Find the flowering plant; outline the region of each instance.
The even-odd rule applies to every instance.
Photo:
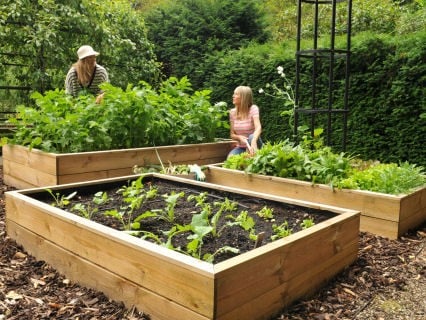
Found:
[[[291,109],[282,111],[280,115],[285,117],[289,115],[289,125],[293,128],[294,111],[296,108],[295,94],[290,81],[287,77],[282,66],[278,66],[277,71],[278,75],[282,78],[284,83],[282,88],[278,87],[275,83],[268,83],[265,85],[265,89],[261,88],[259,89],[259,93],[276,98],[285,100],[284,104],[285,108],[291,106]]]

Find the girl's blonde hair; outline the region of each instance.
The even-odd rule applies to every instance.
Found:
[[[92,59],[87,59],[88,57],[83,59],[79,59],[73,66],[75,68],[79,82],[82,86],[86,86],[89,84],[92,79],[93,74],[95,66]]]
[[[238,86],[235,90],[235,92],[239,94],[240,96],[241,101],[240,106],[236,108],[236,115],[238,119],[244,119],[248,117],[249,112],[250,108],[253,104],[253,95],[252,90],[250,87],[246,86]]]

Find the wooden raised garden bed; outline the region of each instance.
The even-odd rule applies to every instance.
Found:
[[[360,190],[336,189],[332,190],[330,186],[291,179],[254,174],[247,174],[242,171],[223,168],[219,164],[207,166],[206,175],[207,181],[211,183],[282,196],[356,210],[361,212],[360,230],[369,232],[392,239],[395,239],[426,221],[426,187],[420,189],[407,195],[401,195],[397,196]]]
[[[165,166],[170,162],[174,164],[195,164],[202,165],[216,163],[223,161],[232,147],[232,140],[208,143],[153,147],[103,151],[59,154],[46,152],[17,145],[5,145],[2,150],[4,182],[8,185],[21,189],[26,188],[56,185],[129,175],[133,174],[132,169],[135,165],[142,166],[155,164],[159,163],[156,150]]]
[[[319,210],[332,216],[309,228],[216,263],[209,263],[175,251],[70,213],[41,201],[40,195],[46,195],[46,189],[39,188],[6,192],[6,219],[7,233],[36,258],[47,262],[70,279],[103,292],[113,299],[122,301],[128,306],[134,306],[150,315],[151,319],[177,320],[226,319],[267,319],[298,298],[311,294],[328,280],[354,261],[357,256],[359,236],[359,212],[281,197],[158,174],[148,174],[143,179],[158,179],[182,185],[186,188],[201,188],[276,202],[281,206],[287,205]],[[105,190],[110,185],[124,184],[136,176],[130,176],[51,187],[52,191],[67,194],[72,191],[91,190]]]

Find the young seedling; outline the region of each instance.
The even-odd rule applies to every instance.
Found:
[[[71,209],[71,211],[75,211],[81,216],[88,219],[92,219],[93,216],[99,211],[98,206],[106,203],[110,200],[106,192],[98,191],[94,196],[92,200],[92,202],[96,205],[94,206],[90,205],[90,204],[86,206],[84,204],[80,203],[75,204]]]
[[[288,223],[289,222],[285,221],[280,225],[275,225],[277,224],[272,225],[273,233],[275,233],[271,236],[271,240],[275,241],[275,240],[286,237],[292,234],[292,229],[289,229],[288,227]]]
[[[244,210],[240,212],[240,213],[237,217],[231,216],[233,215],[228,215],[227,218],[229,218],[234,221],[230,222],[226,222],[228,226],[235,226],[235,225],[239,226],[245,230],[250,232],[254,228],[255,224],[254,219],[248,215],[248,211]]]
[[[149,217],[153,217],[157,215],[154,211],[147,211],[139,215],[135,218],[133,218],[133,214],[135,210],[139,209],[144,202],[146,200],[155,198],[157,195],[158,189],[154,187],[150,186],[149,190],[145,190],[142,181],[142,175],[141,177],[131,182],[130,186],[125,186],[119,189],[118,192],[123,194],[123,200],[126,205],[121,206],[120,210],[114,209],[105,211],[105,215],[113,217],[120,221],[125,231],[126,230],[134,230],[140,228],[140,221]]]
[[[255,213],[259,216],[259,217],[264,219],[265,220],[273,220],[274,218],[273,212],[273,208],[269,208],[265,206],[260,210]]]
[[[77,192],[73,192],[67,196],[64,195],[59,193],[54,193],[51,189],[47,188],[46,191],[53,197],[54,201],[55,202],[50,205],[55,206],[61,208],[63,208],[70,204],[70,200],[77,194]]]
[[[157,214],[158,218],[162,219],[171,223],[175,222],[175,208],[179,199],[184,197],[184,192],[176,193],[174,190],[170,195],[166,194],[162,195],[166,202],[166,208],[161,210],[157,210],[155,211]]]
[[[310,219],[304,219],[301,224],[302,229],[306,229],[311,227],[315,224],[312,218],[308,218]]]
[[[202,259],[205,261],[212,263],[214,262],[214,258],[219,254],[224,253],[230,253],[237,254],[240,252],[238,248],[236,248],[229,246],[223,246],[215,251],[213,254],[207,253],[203,255]]]

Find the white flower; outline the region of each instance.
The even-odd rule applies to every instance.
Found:
[[[281,75],[283,74],[284,70],[282,66],[278,66],[277,69],[278,74]]]
[[[258,92],[261,94],[265,92],[264,91],[263,88],[260,88]]]

